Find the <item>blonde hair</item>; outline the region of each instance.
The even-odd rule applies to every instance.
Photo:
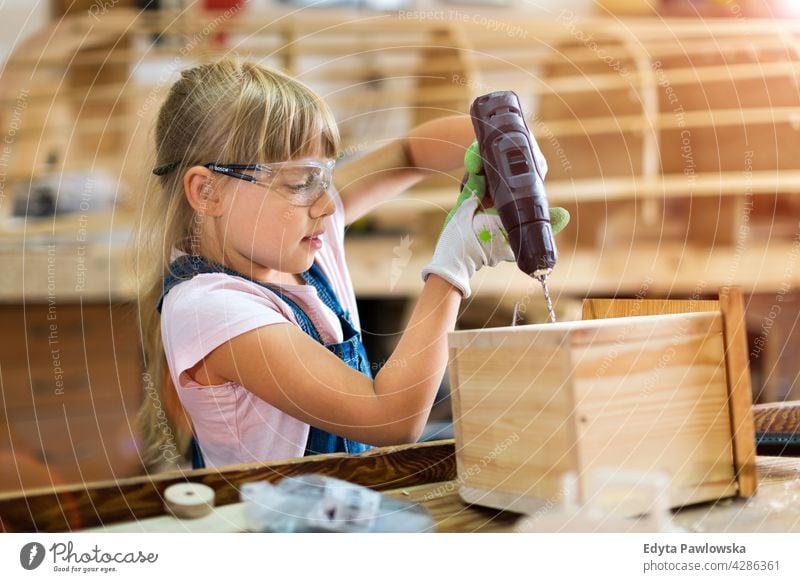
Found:
[[[329,108],[315,92],[302,83],[276,70],[234,56],[183,70],[159,110],[155,126],[155,166],[174,164],[171,170],[160,176],[150,176],[136,229],[135,266],[140,287],[139,304],[145,356],[145,396],[138,418],[143,463],[151,470],[160,470],[168,462],[186,456],[191,434],[191,424],[180,403],[166,364],[161,335],[159,314],[156,305],[162,293],[164,276],[168,274],[172,248],[177,247],[188,252],[187,241],[194,240],[192,231],[195,215],[184,194],[183,175],[190,166],[212,162],[245,163],[281,161],[306,155],[319,145],[326,157],[337,158],[340,146],[337,127]]]

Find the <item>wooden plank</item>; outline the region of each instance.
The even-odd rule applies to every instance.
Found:
[[[658,299],[619,299],[589,298],[584,300],[582,310],[582,319],[587,320],[607,318],[699,312],[719,311],[719,302],[715,300],[680,300]]]
[[[753,406],[754,424],[756,432],[784,433],[791,434],[800,433],[800,401],[784,401]]]
[[[691,67],[669,70],[669,83],[674,86],[698,85],[698,75],[702,75],[703,83],[795,78],[797,65],[793,62],[754,64],[749,63],[701,67]],[[537,78],[517,81],[518,89],[533,95],[549,95],[558,96],[567,93],[591,93],[633,88],[647,78],[637,73],[621,76],[615,72],[567,77]],[[51,89],[39,90],[29,96],[29,101],[51,101],[55,98],[80,98],[88,104],[112,104],[118,101],[123,91],[128,98],[147,98],[152,89],[131,89],[127,83],[110,83],[95,88],[87,95],[84,89],[66,89],[53,85]],[[386,105],[414,102],[433,103],[450,101],[459,98],[463,92],[463,87],[449,85],[416,91],[400,91],[393,89],[377,92]],[[359,96],[360,92],[343,91],[325,96],[327,102],[350,101]],[[0,105],[13,105],[14,97],[0,98]]]
[[[636,69],[639,74],[639,97],[642,106],[641,117],[642,115],[641,175],[644,180],[657,179],[661,173],[661,140],[659,91],[655,72],[652,66],[652,58],[647,51],[630,31],[626,36],[625,44],[635,58]],[[644,202],[638,213],[646,227],[654,227],[658,222],[659,217],[663,220],[663,205],[655,200],[649,200]]]
[[[457,437],[459,488],[462,498],[467,502],[533,513],[550,497],[558,494],[561,473],[576,469],[575,431],[569,416],[573,409],[572,392],[565,374],[568,368],[569,352],[556,346],[527,342],[527,349],[513,342],[488,345],[482,336],[475,340],[481,345],[459,350],[450,365],[457,370],[456,383],[450,385],[454,397],[453,421]],[[455,348],[460,344],[456,341],[450,344]],[[509,331],[516,328],[495,328]]]
[[[724,324],[725,357],[728,382],[728,392],[731,428],[733,439],[734,462],[740,494],[746,498],[756,493],[757,483],[755,469],[755,445],[752,415],[752,395],[748,362],[743,300],[739,289],[721,288],[719,301],[703,301],[586,299],[583,308],[583,317],[590,319],[601,317],[625,317],[633,314],[642,315],[653,313],[678,313],[686,311],[722,311]]]
[[[618,322],[613,342],[598,342],[593,335],[580,339],[582,345],[572,349],[579,436],[576,442],[581,458],[580,468],[584,476],[594,469],[609,467],[639,471],[665,471],[670,478],[669,495],[673,506],[736,495],[725,370],[722,319],[719,313],[697,313],[602,320]],[[637,321],[652,320],[647,334],[639,334]],[[619,325],[626,319],[631,326]]]
[[[543,45],[529,45],[524,52],[510,52],[520,47],[519,38],[490,32],[482,35],[470,35],[470,44],[476,52],[469,57],[485,72],[520,67],[525,69],[564,61],[577,65],[584,63],[596,63],[599,59],[597,52],[582,45],[570,45],[554,53]],[[16,54],[6,62],[4,71],[21,70],[26,72],[35,67],[66,65],[70,61],[76,64],[124,64],[135,65],[144,58],[142,49],[115,50],[112,55],[103,50],[83,50],[73,58],[71,47],[63,47],[59,53],[32,56],[31,52]],[[645,47],[652,60],[690,54],[699,56],[714,55],[734,55],[743,53],[741,38],[709,39],[682,38],[679,45],[672,41],[648,40]],[[754,60],[762,59],[765,53],[785,50],[793,36],[776,34],[774,30],[769,36],[747,35],[751,45],[746,48]],[[303,44],[301,48],[309,53],[318,52],[329,54],[337,49],[347,56],[355,56],[368,48],[364,45],[352,44],[353,52],[343,50],[342,38],[332,35],[330,39],[318,38],[313,45]],[[360,77],[360,71],[354,71],[352,65],[333,62],[314,70],[314,78],[347,80]],[[169,60],[200,52],[186,46],[147,47],[146,58]],[[249,56],[268,57],[278,53],[283,48],[279,34],[274,34],[275,40],[271,43],[248,44],[240,48]],[[623,45],[607,44],[604,49],[603,57],[625,61],[631,58],[628,48]],[[396,45],[385,34],[382,43],[367,40],[371,49],[386,52],[407,50],[410,43]],[[229,47],[203,47],[202,54],[207,59],[220,58],[227,55]],[[407,73],[407,66],[387,63],[380,67],[390,77]],[[429,62],[429,71],[444,74],[450,73],[446,60]],[[500,51],[508,53],[498,60]],[[408,31],[401,31],[402,35],[409,36]],[[135,32],[143,32],[136,27]]]
[[[752,395],[751,380],[748,362],[748,352],[744,303],[740,288],[726,287],[720,290],[720,305],[724,322],[725,356],[727,368],[730,418],[733,441],[734,463],[739,485],[739,494],[744,497],[755,495],[757,488],[757,480],[755,460],[756,456],[752,407]]]
[[[261,480],[275,482],[287,476],[315,473],[333,476],[380,491],[454,479],[456,472],[453,440],[446,440],[404,446],[376,448],[361,455],[330,454],[263,464],[259,463],[240,465],[223,470],[207,469],[178,473],[174,472],[119,480],[36,490],[24,494],[14,493],[0,494],[0,531],[15,532],[46,532],[71,531],[100,525],[164,515],[162,495],[166,486],[181,482],[200,482],[212,487],[216,493],[215,503],[219,506],[239,501],[238,486],[246,482]]]
[[[600,16],[583,17],[579,22],[583,29],[597,31],[596,40],[605,39],[622,29],[629,29],[646,39],[672,40],[676,45],[681,42],[681,35],[696,36],[700,38],[768,34],[783,31],[790,33],[800,33],[800,23],[793,19],[747,18],[743,19],[629,18],[622,20]],[[231,33],[259,33],[267,27],[291,27],[307,33],[320,30],[326,27],[343,32],[357,31],[365,24],[385,34],[393,30],[407,30],[409,21],[401,16],[367,11],[318,8],[312,13],[270,8],[270,10],[248,11],[247,18],[232,18],[221,23],[219,29]],[[103,23],[108,30],[128,31],[135,22],[142,31],[155,32],[169,31],[180,18],[182,31],[200,33],[204,27],[219,18],[222,13],[207,12],[202,16],[193,13],[189,15],[173,10],[160,10],[155,14],[122,8],[104,14]],[[552,20],[522,15],[514,13],[514,21],[529,30],[536,30],[541,42],[552,42],[571,38],[571,31]],[[498,34],[481,21],[463,19],[463,25],[473,36]],[[442,19],[413,19],[412,25],[421,30],[442,27]],[[502,22],[508,21],[510,13],[506,10],[489,8],[480,15]],[[73,23],[77,31],[96,29],[96,20],[87,16]]]
[[[469,52],[463,49],[466,42],[462,30],[458,27],[450,27],[443,29],[430,31],[423,48],[418,54],[419,62],[410,72],[415,78],[413,89],[400,98],[414,104],[410,109],[411,127],[415,127],[434,119],[460,112],[468,113],[470,105],[470,85],[475,82],[476,75]],[[441,187],[453,191],[455,184],[453,178],[445,174],[428,176],[424,182],[428,187]],[[444,59],[452,59],[457,62],[447,74],[438,74],[428,69],[428,63]],[[377,97],[383,107],[387,107],[389,94],[402,95],[397,88],[386,87],[387,95]]]
[[[741,178],[725,173],[696,173],[690,194],[685,175],[681,174],[667,175],[655,180],[644,182],[631,177],[607,177],[600,180],[591,178],[568,181],[564,180],[548,182],[548,201],[561,204],[572,202],[584,203],[593,201],[606,203],[616,200],[632,202],[636,200],[674,198],[689,198],[724,196],[741,196],[743,192]],[[765,194],[773,196],[777,193],[800,191],[800,171],[796,170],[781,171],[753,171],[749,185],[753,195]],[[451,187],[446,189],[412,190],[407,195],[378,207],[376,211],[396,210],[402,205],[402,210],[411,209],[409,202],[419,201],[419,209],[437,210],[448,209],[454,204]]]
[[[800,401],[786,401],[757,405],[753,406],[753,418],[756,434],[761,437],[757,442],[757,454],[766,455],[791,456],[800,456]]]
[[[597,0],[595,8],[595,11],[602,14],[639,15],[652,16],[656,6],[660,0]]]
[[[653,295],[693,296],[697,291],[710,292],[725,284],[741,286],[747,293],[762,292],[773,293],[782,285],[800,286],[800,272],[792,269],[792,242],[770,241],[763,247],[749,247],[740,253],[734,248],[719,247],[702,252],[688,252],[684,244],[644,244],[631,248],[603,249],[601,259],[596,249],[574,250],[559,246],[559,262],[548,281],[557,304],[561,295],[636,295],[644,290]],[[364,297],[418,295],[423,288],[418,275],[430,255],[420,251],[415,253],[399,275],[391,272],[392,249],[398,245],[399,236],[381,236],[347,237],[346,248],[352,278],[358,295]],[[520,271],[515,263],[505,262],[490,269],[481,269],[471,280],[473,292],[488,299],[502,296],[531,297],[531,301],[540,301],[541,288],[538,283]]]
[[[691,296],[698,289],[711,290],[726,284],[735,284],[749,293],[768,293],[771,298],[782,285],[800,286],[800,272],[792,269],[793,243],[774,239],[761,246],[748,246],[741,252],[734,248],[716,247],[703,253],[687,253],[684,244],[641,244],[631,248],[604,249],[600,261],[596,249],[572,249],[560,246],[559,263],[550,279],[550,287],[558,304],[559,297],[595,295],[637,295],[645,288],[650,295],[665,294]],[[391,259],[400,237],[388,235],[347,236],[345,246],[356,294],[361,297],[390,297],[415,296],[423,290],[419,274],[430,255],[423,251],[425,242],[415,238],[415,253],[399,275],[391,273]],[[89,244],[83,252],[91,274],[81,292],[76,291],[73,265],[80,259],[77,247],[59,244],[55,253],[59,259],[57,273],[60,301],[77,301],[80,296],[86,301],[125,301],[136,299],[136,280],[123,261],[124,247],[118,244],[104,245]],[[34,247],[33,240],[23,254],[18,251],[22,233],[0,234],[7,250],[0,250],[0,269],[8,275],[0,280],[0,302],[47,301],[47,247]],[[473,292],[493,302],[500,296],[531,297],[535,303],[541,297],[539,284],[521,272],[514,263],[509,262],[477,272],[472,281]],[[383,205],[384,216],[398,210],[399,205]],[[416,207],[415,198],[403,198],[404,205]],[[450,191],[447,202],[452,203],[453,197]],[[430,209],[420,201],[419,208]]]
[[[556,180],[548,184],[548,200],[552,203],[565,204],[573,202],[583,203],[592,202],[608,203],[617,200],[633,203],[638,200],[654,199],[700,197],[741,196],[743,192],[741,177],[725,172],[696,173],[690,193],[684,174],[668,174],[657,180],[638,181],[634,176],[578,179],[574,180]],[[384,213],[401,209],[405,212],[414,211],[439,211],[450,208],[455,202],[452,183],[445,188],[411,190],[405,195],[376,207],[373,212]],[[769,171],[752,171],[748,185],[753,196],[763,194],[773,196],[777,193],[787,193],[800,191],[800,170]],[[25,175],[11,171],[8,175],[9,182],[25,180]],[[78,170],[82,166],[75,162],[65,164],[65,170]]]

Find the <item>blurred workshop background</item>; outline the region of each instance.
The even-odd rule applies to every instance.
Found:
[[[124,477],[142,473],[133,418],[152,381],[144,373],[129,236],[152,164],[151,125],[165,92],[180,69],[234,52],[294,74],[321,93],[336,113],[343,139],[343,163],[429,119],[468,111],[473,98],[493,90],[516,90],[550,166],[546,187],[551,203],[569,208],[573,222],[558,239],[560,260],[550,280],[559,319],[580,319],[581,301],[586,297],[714,298],[720,285],[739,285],[746,294],[754,401],[800,399],[797,323],[800,312],[800,181],[799,4],[793,0],[314,0],[267,1],[0,0],[4,32],[0,38],[0,373],[0,490]],[[432,178],[349,227],[345,244],[370,358],[376,372],[390,354],[422,284],[418,273],[429,259],[445,214],[454,203],[461,174]],[[464,303],[460,328],[510,325],[515,304],[523,302],[527,324],[545,321],[544,302],[533,282],[510,263],[474,277],[474,296]],[[450,437],[450,404],[445,380],[424,438]]]

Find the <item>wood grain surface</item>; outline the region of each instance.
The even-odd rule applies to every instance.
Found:
[[[264,480],[275,482],[286,476],[316,473],[332,476],[381,491],[455,479],[456,471],[453,440],[392,447],[377,448],[360,455],[334,454],[295,459],[275,463],[238,465],[224,470],[207,469],[61,487],[35,490],[23,495],[19,493],[0,494],[0,530],[8,532],[49,532],[72,531],[100,525],[164,515],[163,490],[171,484],[183,482],[198,482],[212,487],[216,492],[215,503],[220,506],[239,501],[238,486],[246,482]]]
[[[785,402],[771,403],[754,405],[753,410],[755,429],[757,432],[780,433],[794,434],[800,437],[800,401],[789,401]]]
[[[753,407],[754,424],[757,435],[757,449],[759,454],[764,455],[789,456],[800,456],[800,400],[757,405]]]
[[[756,447],[753,436],[752,393],[748,356],[744,302],[741,289],[734,287],[722,287],[719,291],[719,301],[710,300],[586,299],[583,305],[583,319],[591,319],[663,314],[713,311],[722,312],[726,371],[734,466],[740,495],[746,497],[753,495],[757,487],[755,464]]]
[[[638,316],[698,312],[719,311],[719,302],[715,300],[680,300],[658,299],[621,299],[599,298],[588,298],[583,301],[583,308],[582,319],[586,320]]]
[[[734,464],[739,487],[739,496],[746,497],[754,495],[757,489],[757,477],[755,461],[756,453],[752,407],[753,403],[748,351],[746,323],[744,309],[744,302],[741,289],[733,287],[722,287],[719,292],[720,309],[723,314],[725,350],[730,418],[732,435]]]

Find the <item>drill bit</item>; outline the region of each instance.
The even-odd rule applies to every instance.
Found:
[[[548,273],[544,272],[534,274],[534,278],[540,281],[542,286],[547,308],[549,313],[549,323],[555,323],[556,319],[553,305],[548,287],[547,282]]]

